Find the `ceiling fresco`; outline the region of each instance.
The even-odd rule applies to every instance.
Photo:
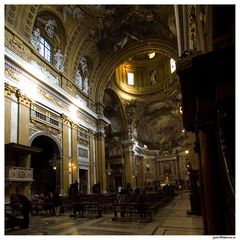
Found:
[[[132,65],[136,72],[136,85],[130,88],[123,80],[115,81],[116,85],[112,84],[108,85],[107,89],[110,88],[115,91],[114,96],[105,89],[105,93],[103,101],[104,109],[104,115],[112,121],[112,125],[105,129],[112,134],[123,131],[123,125],[127,128],[131,125],[135,131],[138,141],[147,145],[149,149],[164,151],[172,148],[178,146],[181,141],[182,122],[178,110],[181,102],[172,95],[179,86],[173,85],[167,93],[164,89],[165,82],[169,80],[170,74],[166,74],[171,54],[160,48],[155,50],[155,58],[149,59],[149,50],[137,52],[133,54],[126,54],[126,59],[121,63]],[[127,51],[129,44],[135,44],[144,43],[151,47],[151,39],[166,40],[171,45],[176,46],[176,35],[174,13],[173,5],[65,5],[62,9],[65,21],[68,19],[75,19],[77,24],[84,22],[89,24],[89,28],[85,33],[88,41],[93,43],[100,54],[106,51],[114,53]],[[155,69],[158,73],[157,78],[157,83],[153,85],[149,83],[150,75]],[[110,79],[114,82],[114,78]]]
[[[182,133],[183,128],[181,114],[179,110],[180,103],[172,100],[166,99],[158,99],[160,100],[145,105],[144,109],[143,114],[141,114],[136,122],[136,126],[138,133],[138,137],[140,141],[144,144],[148,146],[148,149],[155,150],[166,151],[173,148],[177,147],[181,145],[183,136]]]
[[[171,28],[171,17],[169,17],[173,15],[173,8],[168,6],[150,5],[106,5],[99,7],[101,6],[94,7],[95,12],[101,13],[101,16],[99,18],[98,23],[95,27],[91,29],[91,36],[95,41],[97,48],[101,50],[111,47],[116,51],[123,48],[127,43],[129,41],[142,42],[146,38],[152,36],[157,37],[161,37],[166,39],[171,40],[175,39],[174,33]]]
[[[158,116],[145,122],[145,123],[141,130],[141,139],[143,143],[147,145],[149,149],[158,149],[164,151],[164,150],[168,150],[175,147],[178,147],[182,138],[182,125],[178,118],[170,114],[166,115]]]

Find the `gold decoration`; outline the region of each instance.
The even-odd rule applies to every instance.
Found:
[[[91,130],[89,130],[88,134],[89,132],[89,137],[92,137],[93,139],[95,132]]]
[[[30,107],[32,102],[32,100],[22,93],[21,90],[18,89],[16,92],[16,95],[18,99],[19,103],[20,103],[28,107]]]
[[[40,131],[36,130],[38,129],[33,128],[30,127],[30,137],[34,134]],[[35,121],[34,122],[35,124]]]
[[[59,100],[56,98],[52,96],[42,89],[39,89],[38,93],[53,103],[57,105],[63,109],[68,110],[68,105],[67,105],[63,103]]]
[[[17,90],[17,88],[10,85],[6,83],[5,84],[5,96],[12,97],[14,93],[15,94]]]
[[[66,115],[62,114],[61,113],[61,117],[63,124],[67,125],[72,123],[72,122]]]
[[[71,124],[71,125],[73,129],[77,129],[78,128],[78,124],[73,123],[72,121]]]
[[[13,79],[19,82],[20,80],[19,81],[19,76],[14,73],[13,71],[8,68],[5,68],[5,75],[11,78],[12,79]]]
[[[189,36],[192,41],[193,41],[194,45],[193,49],[195,49],[196,40],[198,32],[197,31],[197,21],[196,16],[197,18],[196,13],[197,15],[196,11],[196,9],[197,11],[196,6],[192,5],[189,5],[188,7],[187,5],[187,9],[189,21]]]
[[[31,54],[29,49],[23,45],[23,43],[18,37],[14,36],[10,39],[9,44],[10,42],[10,47],[15,53],[28,62],[30,62],[31,58]]]
[[[42,123],[35,121],[34,124],[36,128],[49,133],[54,135],[58,135],[60,132],[60,131],[51,127],[44,123]]]

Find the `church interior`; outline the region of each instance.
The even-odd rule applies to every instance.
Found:
[[[5,22],[4,29],[4,136],[5,235],[11,235],[118,235],[235,235],[235,44],[235,5],[64,5],[19,5],[4,5]],[[30,203],[29,212],[21,217],[26,201]],[[23,228],[22,221],[28,224]]]

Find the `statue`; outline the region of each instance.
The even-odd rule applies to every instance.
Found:
[[[55,63],[55,67],[61,72],[65,71],[64,70],[64,66],[63,66],[65,59],[66,55],[65,57],[61,52],[59,48],[56,53],[54,55]]]
[[[83,85],[83,80],[79,70],[78,68],[75,78],[75,80],[77,85],[82,91]]]
[[[30,42],[38,52],[40,49],[40,32],[39,28],[36,28],[32,33],[31,37],[30,38]]]
[[[80,60],[80,64],[82,72],[84,75],[85,76],[89,75],[88,74],[88,66],[86,57],[82,57]]]
[[[86,76],[84,80],[83,92],[84,91],[87,95],[88,93],[88,88],[89,90],[88,85],[88,77]]]
[[[63,11],[64,21],[65,23],[67,16],[68,15],[74,18],[79,22],[81,19],[83,15],[82,16],[82,12],[80,8],[78,7],[66,5],[63,7]]]
[[[49,19],[49,21],[48,19],[45,26],[45,30],[47,34],[50,38],[53,38],[55,35],[55,29],[53,28],[57,27],[56,21],[54,20]]]
[[[150,74],[150,83],[151,85],[155,85],[157,82],[156,77],[157,79],[156,70],[153,70]]]

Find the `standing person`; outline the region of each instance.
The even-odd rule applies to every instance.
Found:
[[[73,191],[75,195],[77,195],[79,191],[79,184],[77,180],[73,183]]]
[[[22,228],[28,228],[29,226],[29,215],[31,211],[32,208],[31,203],[26,196],[22,195],[18,195],[19,200],[21,207],[21,212],[23,216]]]
[[[140,191],[137,187],[137,189],[135,191],[137,195],[137,200],[136,198],[137,203],[137,207],[139,214],[141,218],[145,217],[145,200],[144,198],[145,190]]]
[[[60,212],[61,203],[61,199],[58,192],[55,192],[53,195],[53,199],[54,211],[56,216],[59,216]]]

